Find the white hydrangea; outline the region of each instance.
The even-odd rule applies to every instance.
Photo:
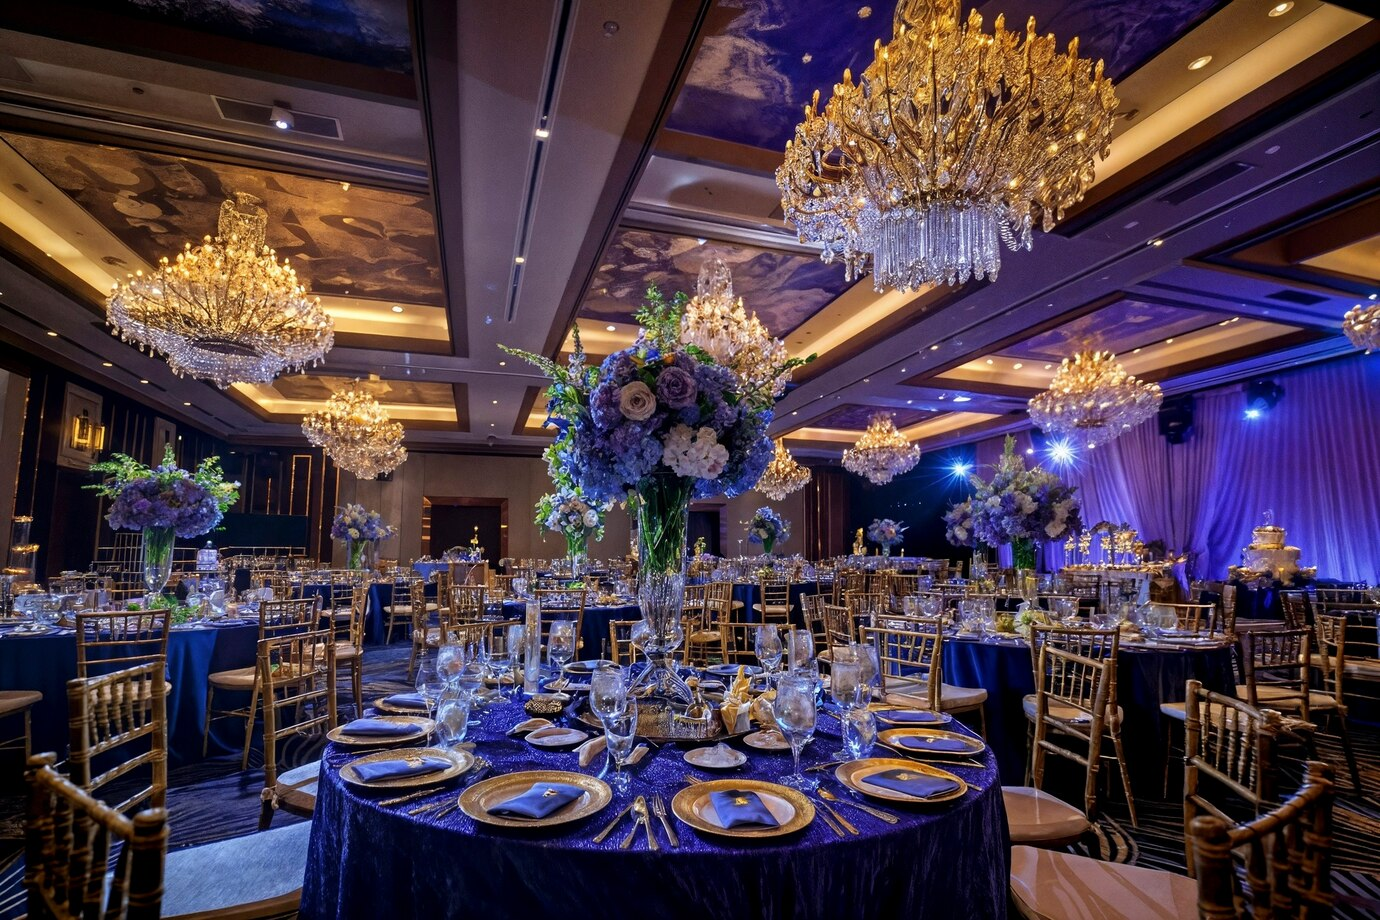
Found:
[[[716,479],[723,471],[729,458],[729,453],[726,447],[718,443],[714,429],[704,426],[697,431],[684,424],[678,424],[668,432],[663,448],[662,463],[678,475],[691,478],[706,479]]]

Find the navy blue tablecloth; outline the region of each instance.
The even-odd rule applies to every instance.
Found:
[[[250,666],[255,663],[258,632],[257,622],[231,626],[175,629],[169,637],[167,669],[171,690],[167,698],[169,760],[174,765],[201,759],[208,675],[213,672]],[[65,752],[68,742],[67,682],[77,676],[75,632],[64,630],[54,634],[28,637],[0,636],[0,690],[39,690],[45,698],[33,711],[33,750]],[[209,751],[212,755],[239,750],[243,740],[242,721],[225,720],[214,723]],[[100,649],[105,655],[114,657],[135,652],[134,648],[122,653],[117,646],[114,650]]]
[[[661,793],[669,806],[687,772],[709,779],[724,776],[688,767],[676,745],[663,745],[633,770],[631,788],[599,813],[567,827],[525,832],[494,829],[455,811],[439,820],[376,804],[385,793],[365,793],[340,781],[339,766],[360,755],[330,745],[324,753],[299,916],[308,919],[397,917],[561,917],[642,920],[652,917],[737,918],[972,918],[998,918],[1006,916],[1009,841],[995,765],[988,754],[986,769],[959,770],[971,788],[960,801],[920,808],[894,807],[902,819],[895,827],[843,806],[862,835],[838,838],[818,819],[795,836],[774,840],[733,842],[703,835],[674,819],[683,846],[670,850],[658,825],[662,851],[650,853],[641,834],[633,849],[618,849],[629,822],[599,845],[589,839],[637,794]],[[485,709],[470,736],[499,773],[538,769],[578,770],[576,754],[539,751],[502,731],[526,715],[512,702]],[[768,754],[746,748],[750,763],[732,776],[773,781],[790,770],[790,754]],[[821,764],[838,745],[836,722],[828,716],[801,760]],[[584,772],[597,772],[601,758]]]
[[[1208,689],[1234,696],[1235,683],[1230,645],[1202,649],[1162,648],[1121,649],[1118,665],[1118,701],[1124,712],[1123,741],[1134,787],[1158,791],[1162,776],[1164,730],[1158,705],[1183,700],[1186,680],[1199,678]],[[946,636],[943,646],[943,681],[954,686],[985,688],[989,694],[985,709],[988,740],[998,759],[1003,783],[1014,785],[1023,783],[1027,764],[1027,721],[1022,708],[1022,697],[1035,692],[1031,652],[1025,641],[984,642]]]
[[[819,587],[818,582],[796,582],[789,585],[789,596],[791,608],[790,617],[792,624],[799,628],[805,628],[801,597],[818,593]],[[754,605],[760,603],[760,587],[758,583],[746,583],[740,582],[733,585],[733,600],[742,603],[747,621],[757,622],[760,615],[753,610]]]

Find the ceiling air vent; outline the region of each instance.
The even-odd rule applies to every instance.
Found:
[[[1311,306],[1328,302],[1328,297],[1308,293],[1289,289],[1282,289],[1264,296],[1279,301],[1302,306]]]
[[[1172,205],[1180,205],[1245,172],[1255,168],[1252,164],[1238,161],[1233,161],[1218,167],[1156,199]]]
[[[265,127],[271,126],[273,105],[250,102],[213,96],[223,119],[230,121]],[[291,110],[292,126],[283,133],[298,133],[337,140],[343,140],[339,121],[332,117]]]

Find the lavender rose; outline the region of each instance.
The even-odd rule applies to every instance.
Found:
[[[663,369],[657,380],[657,396],[663,406],[675,410],[686,408],[694,404],[698,394],[698,389],[693,376],[675,365]]]
[[[639,422],[647,420],[655,411],[657,407],[656,398],[648,386],[640,381],[634,381],[621,388],[619,395],[619,410],[624,417],[632,421]]]

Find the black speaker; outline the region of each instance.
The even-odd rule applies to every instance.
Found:
[[[1171,444],[1183,444],[1192,436],[1194,421],[1194,397],[1190,394],[1165,399],[1158,414],[1158,431]]]

